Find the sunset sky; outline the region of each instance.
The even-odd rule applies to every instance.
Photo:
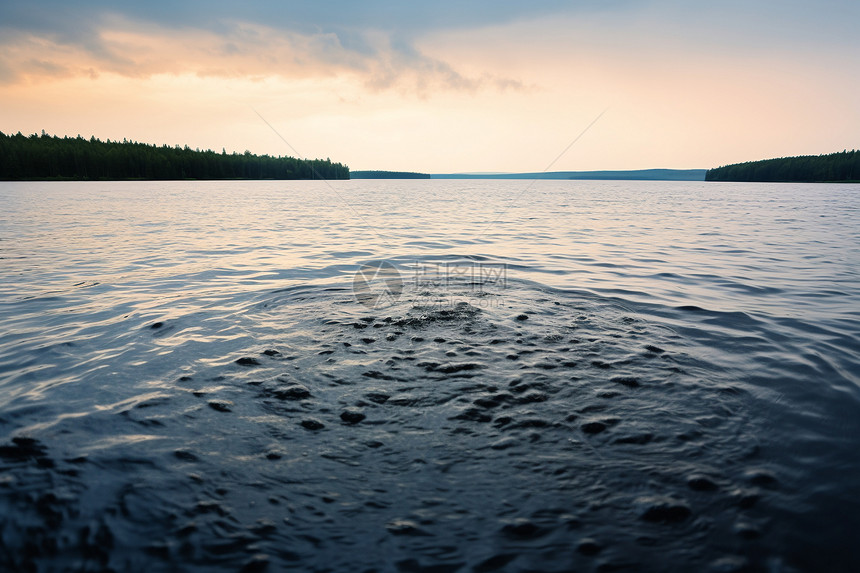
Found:
[[[276,155],[296,155],[257,114],[266,119],[301,156],[331,158],[355,169],[415,170],[434,173],[472,171],[541,171],[605,109],[605,113],[551,170],[702,168],[766,157],[825,153],[860,147],[860,6],[856,0],[691,2],[678,0],[498,1],[439,0],[420,4],[389,0],[317,2],[252,0],[241,3],[217,1],[3,0],[0,4],[0,131],[107,138]]]

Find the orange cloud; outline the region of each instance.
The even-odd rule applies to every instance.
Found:
[[[367,33],[367,41],[372,50],[365,53],[343,47],[338,35],[332,32],[304,34],[249,23],[233,22],[224,33],[191,28],[169,29],[111,18],[88,44],[63,41],[56,38],[25,33],[12,34],[4,39],[0,53],[0,81],[6,84],[20,82],[39,83],[72,77],[93,77],[105,73],[134,78],[146,78],[157,74],[194,75],[204,77],[260,80],[269,77],[296,79],[331,77],[341,75],[351,76],[371,90],[393,89],[423,95],[431,90],[446,89],[473,91],[479,89],[522,89],[522,83],[515,79],[484,73],[474,77],[465,76],[443,60],[429,57],[407,46],[394,46],[386,33]]]

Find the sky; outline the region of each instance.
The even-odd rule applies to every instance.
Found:
[[[287,0],[207,1],[126,0],[0,0],[0,131],[123,139],[220,151],[330,158],[355,168],[450,173],[714,167],[735,162],[792,155],[820,154],[860,147],[860,4],[855,0],[727,0],[720,2],[669,0],[499,0],[495,1],[443,0],[419,3],[389,0],[299,2]]]

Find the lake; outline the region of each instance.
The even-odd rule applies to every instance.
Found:
[[[355,180],[351,181],[0,183],[0,566],[10,570],[251,571],[561,571],[576,570],[857,571],[860,565],[856,541],[860,507],[860,185],[599,181]]]

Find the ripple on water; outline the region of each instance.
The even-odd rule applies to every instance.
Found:
[[[793,437],[762,414],[760,392],[727,365],[711,362],[701,342],[609,301],[550,290],[528,283],[514,283],[490,305],[474,299],[441,304],[404,300],[377,313],[356,316],[344,290],[308,289],[275,293],[247,308],[247,320],[259,329],[241,351],[201,360],[176,348],[190,363],[172,368],[184,371],[117,405],[53,423],[44,440],[17,431],[0,447],[2,531],[7,563],[17,567],[73,561],[92,567],[131,568],[182,561],[189,569],[282,567],[362,569],[393,561],[402,570],[598,569],[629,565],[660,571],[668,558],[682,570],[743,559],[754,568],[793,560],[785,541],[794,535],[773,516],[797,516],[803,465],[779,453]],[[166,327],[157,321],[146,326],[155,336]],[[744,316],[720,318],[748,323]]]

